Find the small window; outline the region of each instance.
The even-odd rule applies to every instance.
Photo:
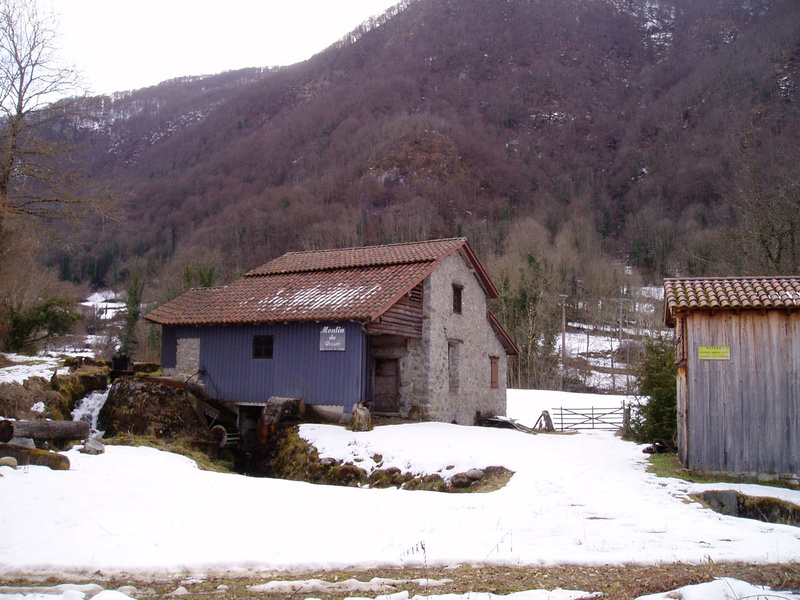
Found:
[[[490,389],[499,389],[499,357],[490,356]]]
[[[257,335],[253,337],[253,348],[252,357],[255,359],[273,359],[274,336],[270,335]]]
[[[452,288],[453,290],[453,314],[462,314],[462,296],[463,286],[453,284]]]

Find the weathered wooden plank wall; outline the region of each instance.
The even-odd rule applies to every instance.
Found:
[[[686,320],[682,317],[678,317],[675,328],[675,358],[677,367],[677,441],[679,458],[683,465],[687,463],[689,443],[688,432],[688,407],[690,402],[688,391],[686,344]]]
[[[680,452],[689,467],[721,471],[793,473],[800,471],[800,314],[775,310],[764,312],[753,311],[710,313],[694,312],[686,316],[686,355],[687,361],[686,384],[682,385],[679,376],[679,418],[682,407],[686,412],[686,438],[679,437]],[[730,360],[700,360],[699,348],[703,346],[721,346],[730,348]]]
[[[399,300],[380,317],[379,321],[370,323],[365,328],[370,335],[388,335],[422,339],[423,307],[423,294],[422,287],[420,283],[404,297]]]

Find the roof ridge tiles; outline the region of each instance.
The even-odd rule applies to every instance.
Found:
[[[318,250],[294,251],[288,252],[281,256],[293,255],[316,254],[334,253],[348,251],[369,250],[381,248],[382,249],[429,244],[447,242],[465,242],[468,240],[464,237],[456,237],[452,238],[444,238],[429,240],[424,240],[409,242],[397,242],[389,244],[379,245],[373,245],[357,246],[342,248],[333,248]]]
[[[283,273],[295,273],[378,266],[434,262],[467,244],[467,239],[462,237],[410,242],[404,242],[391,244],[320,250],[316,251],[288,252],[246,273],[244,277],[253,277]]]

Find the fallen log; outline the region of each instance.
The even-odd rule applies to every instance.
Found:
[[[16,459],[19,466],[33,465],[38,466],[45,466],[55,470],[69,470],[70,466],[70,460],[64,455],[34,448],[28,448],[12,444],[0,443],[0,457],[10,456]]]
[[[90,424],[83,421],[50,421],[46,420],[28,421],[11,421],[5,420],[0,422],[0,442],[4,443],[9,441],[13,438],[30,438],[36,441],[51,441],[84,440],[90,436]]]

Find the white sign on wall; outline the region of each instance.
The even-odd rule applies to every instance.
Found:
[[[323,326],[320,335],[320,351],[346,351],[346,334],[344,326]]]

